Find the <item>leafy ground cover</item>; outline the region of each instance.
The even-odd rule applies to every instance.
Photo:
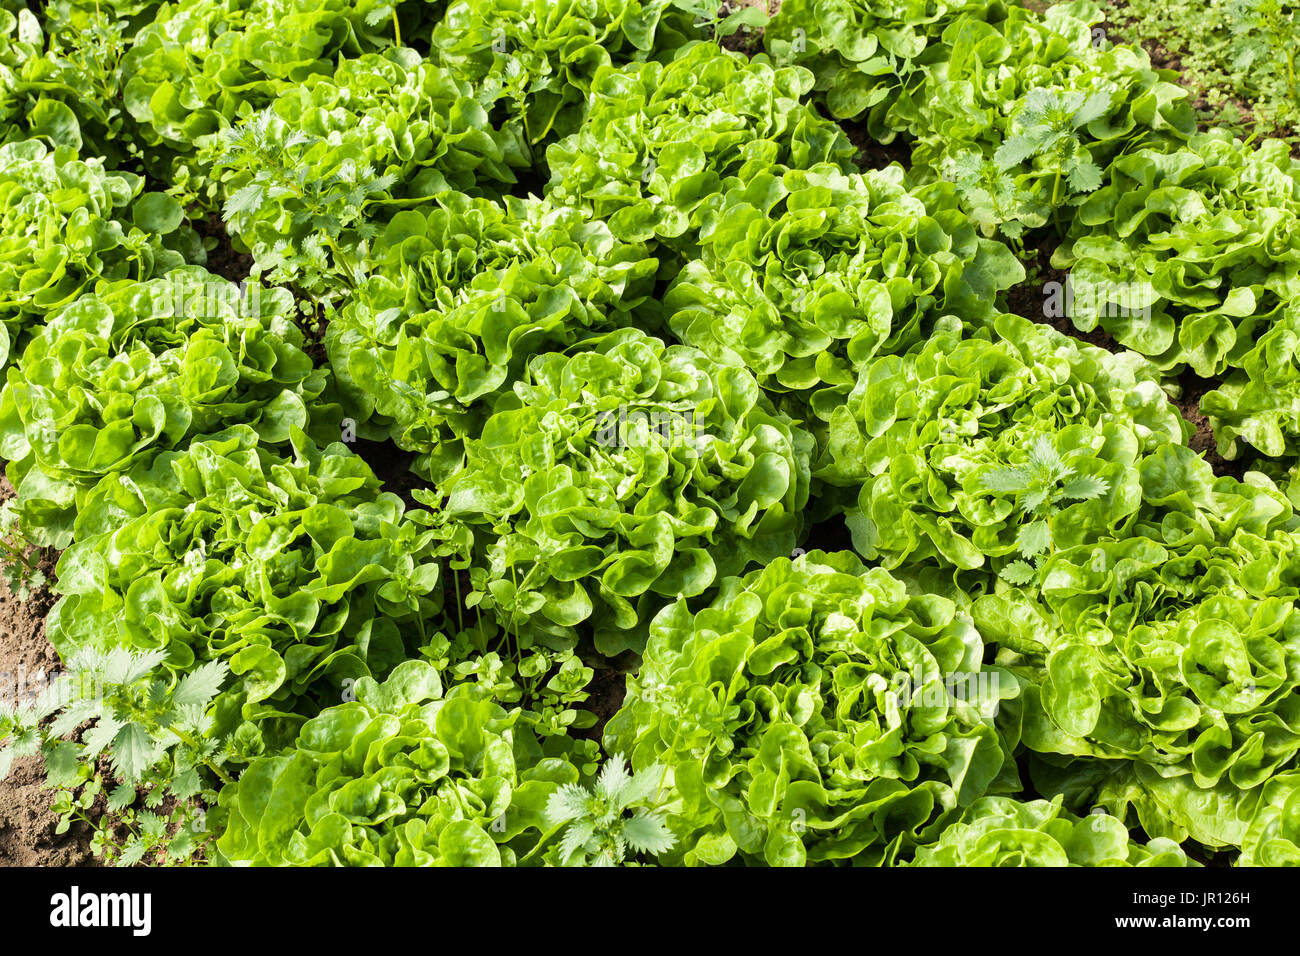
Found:
[[[1106,7],[1116,33],[1149,49],[1160,62],[1181,70],[1181,82],[1190,89],[1197,112],[1211,122],[1221,124],[1246,137],[1273,136],[1283,139],[1294,146],[1297,141],[1297,123],[1300,119],[1300,79],[1294,50],[1287,42],[1295,37],[1297,7],[1286,0],[1213,0],[1195,8],[1159,0],[1135,0]]]
[[[374,0],[0,0],[0,452],[11,491],[0,512],[11,624],[0,623],[0,854],[14,861],[237,865],[1276,865],[1300,862],[1300,411],[1300,163],[1291,152],[1294,19],[1287,3],[1233,3],[1217,35],[1150,0],[1128,5],[806,0],[716,5],[685,0]],[[1164,67],[1172,49],[1185,50],[1185,75]]]

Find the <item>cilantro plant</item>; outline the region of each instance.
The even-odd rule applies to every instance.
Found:
[[[1031,208],[1032,194],[1022,186],[1018,186],[1007,169],[994,159],[985,158],[972,149],[950,158],[945,174],[955,185],[972,221],[988,236],[1000,232],[1022,249],[1019,243],[1025,229],[1021,217]]]
[[[273,116],[265,112],[231,135],[215,165],[219,168],[231,168],[244,184],[233,190],[223,206],[223,218],[232,224],[250,220],[273,202],[296,206],[287,234],[302,237],[298,248],[292,247],[290,238],[276,238],[266,250],[259,249],[259,264],[272,281],[295,281],[303,288],[321,290],[334,257],[345,276],[356,279],[357,268],[338,245],[341,232],[355,226],[358,240],[372,239],[378,228],[362,219],[363,204],[381,196],[398,180],[394,174],[376,175],[372,166],[347,160],[334,172],[322,177],[311,164],[302,161],[303,154],[322,144],[321,138],[295,132],[287,137],[281,153],[268,131]]]

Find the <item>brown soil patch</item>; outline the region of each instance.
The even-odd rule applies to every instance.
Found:
[[[65,834],[55,835],[57,817],[50,809],[53,792],[43,788],[44,773],[40,756],[17,759],[8,779],[0,780],[0,866],[74,866],[95,864],[89,847],[92,831],[83,824],[74,824]],[[59,667],[58,657],[45,638],[45,618],[55,599],[45,587],[23,602],[10,592],[4,581],[0,579],[0,676],[0,695],[15,695],[20,682],[28,689],[38,686],[42,671],[46,677]],[[54,555],[46,555],[39,564],[47,579],[53,579]],[[14,494],[7,481],[0,481],[0,500]]]
[[[1188,442],[1192,450],[1202,455],[1211,466],[1216,476],[1231,476],[1241,480],[1248,469],[1248,461],[1243,458],[1229,460],[1220,456],[1208,417],[1201,412],[1200,401],[1205,394],[1218,388],[1223,383],[1216,379],[1202,379],[1190,369],[1186,369],[1179,378],[1180,396],[1174,403],[1185,420],[1193,426],[1193,433]]]
[[[412,465],[417,457],[414,453],[403,450],[390,440],[378,441],[359,438],[349,444],[351,450],[368,464],[382,484],[384,490],[398,495],[409,509],[422,507],[415,499],[412,493],[414,489],[427,489],[429,484],[412,470]]]
[[[763,51],[763,28],[753,29],[743,28],[721,39],[718,44],[725,49],[751,57]],[[725,16],[735,13],[746,7],[751,7],[765,10],[770,17],[779,6],[779,1],[770,4],[765,0],[724,0],[719,9],[719,15]]]
[[[881,143],[868,134],[866,117],[857,121],[841,120],[839,124],[857,151],[855,158],[858,168],[864,170],[876,170],[883,169],[894,163],[898,163],[905,170],[911,169],[911,143],[900,136],[896,137],[888,144]]]
[[[207,251],[207,260],[206,267],[208,271],[229,281],[238,283],[248,279],[253,265],[253,258],[250,254],[235,252],[220,215],[214,213],[202,219],[196,217],[193,223],[195,229],[203,239],[216,239],[216,245]]]
[[[626,696],[626,672],[616,667],[597,668],[586,689],[589,695],[588,699],[580,705],[581,709],[594,713],[597,718],[596,724],[586,730],[574,732],[574,736],[597,741],[602,739],[605,726],[622,706]]]
[[[1115,353],[1125,351],[1113,337],[1099,326],[1087,332],[1077,329],[1068,315],[1048,317],[1045,308],[1048,296],[1046,286],[1052,282],[1062,288],[1069,277],[1066,271],[1051,267],[1050,258],[1057,244],[1049,232],[1036,242],[1030,241],[1023,260],[1029,274],[1026,280],[1006,292],[1006,307],[1008,311],[1034,321],[1049,325],[1059,332],[1084,343]]]

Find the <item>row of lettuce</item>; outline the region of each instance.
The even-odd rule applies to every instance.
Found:
[[[754,59],[720,49],[688,5],[614,0],[366,3],[62,0],[38,11],[0,0],[0,312],[8,343],[0,438],[21,527],[33,542],[63,549],[47,633],[69,672],[34,705],[0,712],[4,761],[42,750],[52,784],[79,800],[102,789],[112,810],[173,800],[207,809],[118,852],[255,864],[771,863],[1187,865],[1183,846],[1253,864],[1299,863],[1300,524],[1292,500],[1300,176],[1284,150],[1196,132],[1182,92],[1139,51],[1094,42],[1095,9],[1075,2],[1039,15],[997,3],[936,5],[889,19],[848,2],[785,2]],[[1098,322],[1129,350],[1110,354],[999,308],[1000,295],[1026,279],[1017,254],[1048,229],[1064,237],[1055,258],[1101,289],[1137,287],[1151,313],[1141,322],[1092,299],[1075,324]],[[1205,399],[1225,453],[1249,444],[1270,459],[1242,481],[1213,474],[1164,389],[1185,366],[1227,382]],[[216,208],[269,285],[240,288],[207,272],[194,218]],[[393,495],[350,446],[357,439],[395,442],[428,488]],[[912,142],[912,167],[863,172],[837,119],[862,120],[875,139]],[[593,664],[615,656],[634,662],[623,705],[594,740]],[[856,552],[802,552],[812,525],[843,514]],[[325,319],[324,353],[302,332]]]
[[[379,4],[117,0],[47,3],[38,16],[15,0],[0,7],[0,113],[14,139],[33,135],[146,173],[188,208],[224,208],[232,233],[255,254],[263,275],[334,303],[359,288],[400,242],[374,243],[396,214],[451,194],[489,200],[543,190],[553,203],[605,221],[616,241],[667,247],[659,279],[712,251],[680,284],[677,325],[748,326],[756,348],[734,355],[765,377],[778,374],[774,323],[751,318],[756,296],[799,323],[787,355],[831,334],[808,311],[816,297],[736,274],[753,255],[734,248],[748,212],[782,199],[726,187],[729,176],[746,184],[776,163],[806,171],[823,161],[849,168],[851,148],[823,122],[790,139],[791,155],[729,156],[726,168],[694,171],[700,155],[729,151],[731,131],[685,128],[735,67],[716,63],[699,79],[683,67],[658,75],[702,24],[689,3],[576,0],[558,5],[497,0]],[[1296,294],[1300,276],[1300,194],[1293,160],[1279,140],[1250,147],[1218,133],[1197,133],[1186,93],[1139,50],[1106,42],[1097,9],[1077,0],[1038,14],[999,2],[942,2],[890,13],[848,0],[796,0],[782,5],[762,38],[774,68],[747,73],[745,88],[725,92],[726,114],[761,124],[805,123],[810,95],[835,117],[862,122],[876,140],[909,142],[908,190],[935,213],[957,208],[983,236],[1003,238],[1020,252],[1025,236],[1059,235],[1051,264],[1068,271],[1075,288],[1070,318],[1082,332],[1099,327],[1173,377],[1184,370],[1224,382],[1202,403],[1225,458],[1247,457],[1285,486],[1296,463]],[[60,260],[41,263],[50,277],[3,275],[8,330],[66,300],[82,279],[118,275],[130,253],[100,264],[92,250],[70,248]],[[731,210],[721,247],[697,247],[692,223],[710,231],[723,206]],[[170,224],[175,213],[159,200],[135,219],[149,232]],[[641,114],[655,114],[655,142],[641,143]],[[8,242],[31,244],[21,222],[5,225]],[[194,237],[182,228],[167,246],[184,252]],[[364,296],[385,307],[393,296],[367,285]],[[697,315],[696,291],[711,304]],[[809,381],[803,368],[784,377]]]

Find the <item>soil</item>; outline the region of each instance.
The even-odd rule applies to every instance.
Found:
[[[376,441],[359,438],[349,444],[351,449],[369,465],[381,482],[384,490],[398,495],[409,508],[421,507],[412,494],[412,490],[428,488],[428,484],[410,469],[416,455],[401,449],[390,440]]]
[[[248,279],[253,265],[253,259],[250,254],[235,252],[219,214],[213,213],[204,219],[194,218],[193,223],[194,228],[205,241],[209,239],[215,240],[215,245],[207,250],[207,260],[206,267],[209,271],[230,281],[238,283]]]
[[[42,788],[44,774],[40,756],[18,759],[7,779],[0,781],[0,866],[70,866],[95,865],[90,848],[92,830],[83,824],[74,824],[65,834],[55,835],[57,816],[50,810],[51,792]],[[11,593],[4,580],[0,580],[0,677],[0,694],[10,698],[19,691],[19,684],[30,690],[59,667],[58,657],[45,638],[45,618],[55,599],[47,588],[41,588],[24,602]],[[43,556],[38,566],[48,579],[53,579],[55,558],[51,553]],[[11,497],[13,493],[7,481],[0,480],[0,499]]]
[[[1178,379],[1182,395],[1174,402],[1182,415],[1194,428],[1188,445],[1208,461],[1217,477],[1231,476],[1239,480],[1243,478],[1249,464],[1248,459],[1227,460],[1218,453],[1217,446],[1208,417],[1201,412],[1200,401],[1205,394],[1218,388],[1221,384],[1220,380],[1199,378],[1191,369],[1186,369]]]
[[[763,51],[763,33],[762,28],[755,30],[744,28],[720,40],[720,47],[751,57]],[[769,17],[774,16],[780,8],[781,0],[724,0],[719,9],[720,16],[730,15],[745,7],[753,7],[766,10]]]
[[[57,816],[50,808],[51,791],[43,788],[44,774],[39,756],[17,760],[9,778],[0,783],[0,866],[27,867],[48,867],[93,866],[97,864],[89,846],[94,831],[82,823],[74,823],[65,834],[55,835]]]
[[[304,294],[294,293],[299,310],[298,324],[304,333],[303,351],[312,359],[315,368],[326,367],[329,363],[326,337],[329,321],[325,310],[314,304],[304,311],[302,306],[310,301]]]
[[[911,144],[900,136],[886,145],[874,139],[867,130],[866,119],[857,121],[841,120],[839,124],[857,151],[856,162],[861,170],[876,170],[883,169],[896,162],[906,170],[911,167]]]
[[[1051,326],[1059,332],[1084,343],[1115,353],[1125,351],[1113,337],[1099,326],[1087,332],[1077,329],[1068,315],[1047,317],[1045,306],[1048,296],[1046,286],[1052,282],[1063,288],[1068,276],[1067,271],[1054,268],[1049,264],[1057,242],[1050,233],[1044,233],[1034,242],[1032,235],[1026,245],[1025,264],[1029,275],[1025,281],[1012,288],[1007,294],[1007,310],[1013,313]]]
[[[575,733],[577,737],[599,741],[603,736],[605,725],[620,710],[626,695],[626,672],[618,667],[596,668],[593,678],[586,689],[590,697],[580,706],[596,715],[597,721],[592,727]]]

